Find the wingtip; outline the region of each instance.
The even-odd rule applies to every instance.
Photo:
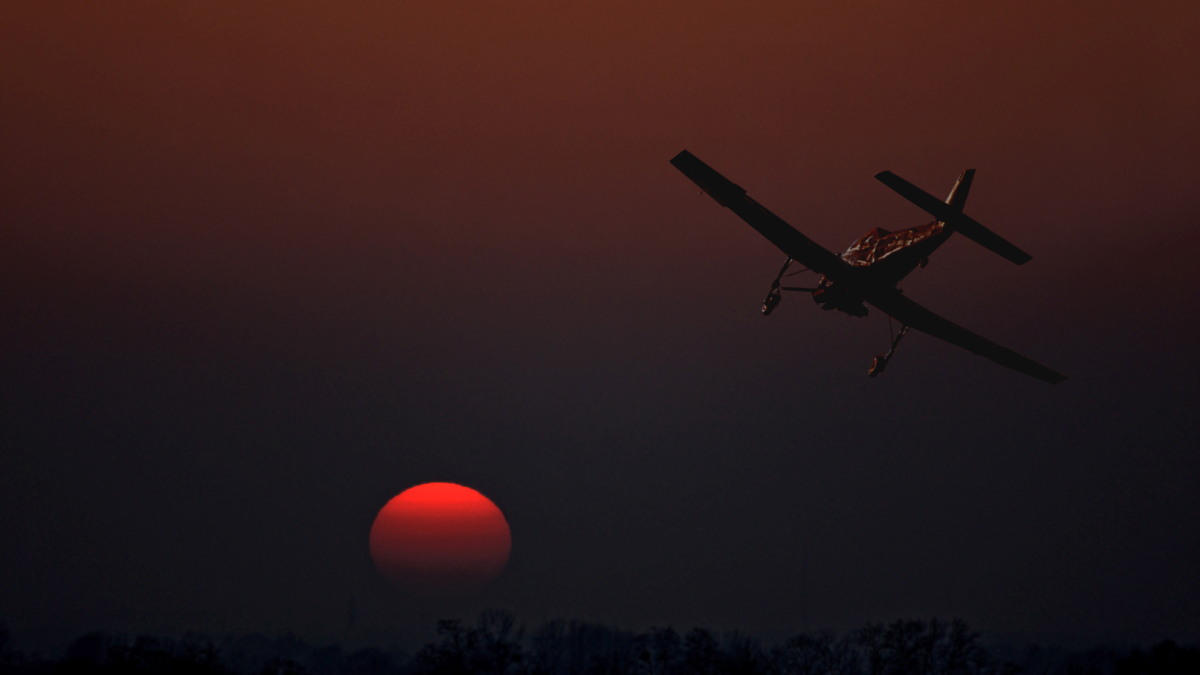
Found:
[[[1069,379],[1067,376],[1043,365],[1038,364],[1038,372],[1027,373],[1051,385],[1057,385]]]

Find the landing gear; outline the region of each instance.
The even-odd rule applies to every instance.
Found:
[[[782,296],[781,292],[777,286],[773,286],[771,290],[764,300],[761,311],[764,316],[769,315],[780,303]]]
[[[782,290],[793,291],[811,292],[817,289],[812,288],[786,287],[781,287],[781,281],[793,260],[790,256],[786,260],[773,282],[770,290],[763,302],[762,309],[763,316],[769,315],[780,304],[782,297]],[[791,276],[808,270],[808,267],[794,272],[786,276]]]
[[[875,357],[868,371],[868,375],[873,378],[883,372],[887,364],[894,354],[896,348],[909,329],[909,325],[901,326],[900,332],[893,337],[889,351]],[[889,332],[891,332],[891,319],[889,316]]]
[[[768,315],[778,306],[782,299],[781,286],[781,280],[784,274],[792,262],[792,258],[788,257],[774,280],[770,290],[763,303],[761,310],[764,316]]]

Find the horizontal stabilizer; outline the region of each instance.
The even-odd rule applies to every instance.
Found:
[[[883,183],[890,188],[915,205],[929,213],[942,222],[950,222],[956,214],[954,209],[940,199],[928,193],[904,179],[889,171],[884,171],[875,175],[876,179]]]
[[[893,173],[888,170],[875,175],[877,179],[917,206],[934,216],[938,220],[946,224],[986,248],[1015,264],[1023,264],[1032,259],[1030,255],[964,214],[952,204],[948,204]],[[951,202],[958,201],[952,195]]]
[[[954,225],[956,231],[1004,258],[1015,264],[1021,265],[1031,260],[1032,256],[988,229],[981,224],[967,216],[961,215],[956,218]]]

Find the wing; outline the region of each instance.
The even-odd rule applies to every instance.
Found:
[[[896,291],[878,298],[867,299],[871,304],[899,321],[903,324],[992,360],[1001,365],[1052,384],[1064,381],[1068,377],[971,332],[937,315]]]
[[[669,162],[723,206],[730,209],[790,257],[817,272],[836,279],[853,272],[852,268],[836,255],[811,240],[748,196],[745,190],[728,180],[685,149]]]

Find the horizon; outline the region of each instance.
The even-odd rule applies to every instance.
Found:
[[[244,632],[211,632],[187,630],[172,634],[139,633],[97,628],[72,634],[63,633],[51,641],[38,645],[20,644],[19,635],[10,635],[8,648],[30,660],[67,658],[72,645],[96,636],[109,644],[133,646],[149,639],[169,650],[186,650],[187,646],[215,646],[218,658],[245,657],[230,654],[230,650],[242,652],[248,643],[256,644],[261,652],[251,657],[261,660],[286,654],[272,651],[270,645],[296,653],[290,658],[303,660],[313,653],[336,648],[346,655],[377,650],[387,653],[396,665],[407,668],[420,650],[436,644],[441,640],[441,626],[452,622],[468,629],[475,628],[488,614],[511,617],[519,643],[529,645],[537,631],[556,623],[586,631],[596,631],[635,635],[644,635],[661,630],[670,630],[683,637],[694,631],[708,632],[724,644],[737,639],[748,638],[767,650],[782,646],[796,636],[850,640],[872,626],[886,627],[912,621],[926,626],[932,620],[949,627],[962,620],[937,617],[910,617],[874,622],[839,631],[818,628],[774,634],[747,633],[734,627],[714,631],[704,626],[621,626],[577,618],[557,617],[528,622],[501,608],[485,608],[474,615],[442,618],[421,634],[397,634],[384,630],[345,627],[339,637],[333,629],[322,628],[311,633],[286,629]],[[989,634],[965,624],[993,660],[1017,663],[1031,659],[1063,673],[1071,661],[1100,653],[1116,658],[1167,643],[1200,653],[1200,642],[1175,640],[1169,636],[1139,640],[1062,635]]]

